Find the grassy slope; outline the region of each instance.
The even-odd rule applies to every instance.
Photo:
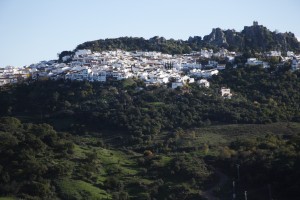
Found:
[[[106,192],[106,191],[94,186],[91,184],[87,182],[80,180],[65,179],[58,181],[58,184],[57,184],[61,191],[61,195],[63,198],[70,199],[81,199],[84,197],[87,199],[111,199],[111,195]]]
[[[85,158],[87,153],[97,153],[98,163],[94,163],[97,165],[101,165],[100,170],[92,173],[93,181],[85,180],[76,180],[78,179],[82,179],[82,177],[78,177],[74,175],[69,178],[66,178],[58,181],[57,186],[59,187],[59,191],[61,191],[61,196],[66,197],[79,198],[79,199],[84,197],[90,199],[112,199],[111,194],[106,192],[106,187],[105,182],[109,176],[110,177],[114,176],[120,178],[120,180],[124,181],[124,185],[128,185],[132,182],[136,181],[139,170],[136,161],[135,156],[127,154],[119,150],[108,149],[90,145],[80,144],[82,145],[76,145],[74,151],[74,158],[78,160]],[[79,163],[74,162],[73,164],[78,165]],[[88,138],[88,140],[93,140],[93,138]],[[146,180],[144,182],[150,182],[152,181]],[[132,188],[126,188],[130,191]],[[82,140],[86,141],[86,138]]]

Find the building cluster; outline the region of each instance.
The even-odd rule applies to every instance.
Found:
[[[4,68],[0,68],[0,86],[7,84],[11,84],[16,83],[21,80],[28,79],[26,78],[30,77],[30,70],[26,68],[21,68],[10,66],[8,66]]]
[[[164,54],[160,52],[151,52],[137,51],[129,52],[120,50],[112,51],[94,52],[85,49],[76,51],[73,55],[64,56],[61,63],[55,60],[49,61],[42,61],[38,63],[23,67],[16,67],[8,66],[0,69],[0,86],[7,84],[14,83],[29,78],[34,80],[41,79],[51,79],[55,80],[62,79],[77,81],[92,81],[105,82],[111,80],[120,80],[128,78],[136,78],[144,81],[147,85],[170,84],[173,89],[183,86],[188,83],[196,83],[203,87],[209,87],[209,83],[207,79],[214,75],[218,75],[220,70],[224,70],[226,65],[217,63],[214,58],[222,58],[229,62],[233,62],[237,53],[222,49],[214,53],[213,50],[204,49],[198,52],[193,52],[189,54],[179,55],[174,55]],[[282,57],[281,52],[271,51],[265,56],[281,56],[282,60],[291,60],[292,65],[290,69],[295,70],[300,69],[300,57],[291,52],[287,52],[287,57]],[[261,65],[266,68],[269,67],[269,63],[261,61],[256,58],[248,58],[246,65],[250,66]],[[231,94],[224,87],[221,92],[223,96],[231,98]],[[204,65],[198,62],[200,58],[208,59],[208,63]]]
[[[73,56],[66,56],[62,58],[63,64],[56,61],[44,61],[21,68],[11,67],[0,68],[0,85],[11,83],[15,83],[19,80],[25,79],[29,77],[33,79],[62,79],[82,81],[84,80],[93,82],[94,81],[105,82],[109,80],[120,80],[128,78],[137,78],[143,80],[147,85],[166,84],[171,82],[172,88],[180,87],[188,83],[192,83],[196,80],[200,80],[199,84],[207,87],[206,79],[218,74],[219,70],[225,69],[225,65],[220,65],[214,61],[209,61],[208,66],[203,66],[195,61],[201,56],[208,57],[213,56],[206,54],[213,51],[204,50],[200,52],[194,52],[190,54],[180,55],[171,55],[158,52],[148,52],[138,51],[130,52],[119,50],[114,51],[92,52],[89,50],[77,50]],[[226,52],[220,51],[220,56],[226,56]]]

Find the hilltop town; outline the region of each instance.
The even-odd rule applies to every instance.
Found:
[[[11,84],[23,81],[29,78],[32,80],[41,80],[50,79],[55,80],[62,79],[74,81],[95,81],[104,82],[112,80],[120,80],[128,78],[136,78],[144,81],[146,85],[155,85],[168,84],[174,89],[189,83],[196,83],[205,87],[209,87],[209,83],[208,79],[214,75],[218,75],[219,71],[226,69],[226,65],[237,67],[235,60],[236,57],[240,57],[241,53],[231,52],[226,49],[222,48],[218,51],[214,53],[212,49],[204,49],[198,52],[195,51],[189,54],[180,54],[172,55],[154,51],[150,52],[140,51],[134,51],[130,52],[121,50],[96,52],[88,49],[77,50],[73,55],[69,55],[62,57],[62,63],[56,60],[44,61],[29,66],[19,67],[8,66],[0,69],[0,86],[7,84]],[[296,55],[289,50],[284,58],[279,51],[272,51],[264,54],[265,57],[278,57],[281,61],[278,65],[288,62],[291,64],[291,70],[296,70],[300,69],[300,55]],[[269,62],[262,61],[255,58],[248,58],[244,66],[250,66],[260,65],[264,68],[270,68]]]

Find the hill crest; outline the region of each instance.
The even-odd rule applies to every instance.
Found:
[[[189,40],[182,40],[166,39],[163,37],[155,36],[149,39],[145,39],[141,37],[123,37],[111,39],[101,39],[82,43],[77,46],[75,50],[82,49],[89,49],[95,51],[99,51],[120,49],[130,51],[140,50],[145,51],[158,51],[171,54],[180,54],[189,53],[192,51],[198,51],[202,48],[210,48],[214,49],[221,48],[226,48],[231,51],[246,52],[252,51],[257,52],[265,52],[273,50],[283,51],[284,52],[289,51],[300,52],[300,43],[294,34],[290,32],[280,33],[276,31],[271,31],[263,25],[258,25],[258,22],[254,21],[252,26],[245,26],[241,32],[236,31],[233,29],[223,30],[220,28],[214,28],[211,33],[203,37],[199,36],[189,37]]]

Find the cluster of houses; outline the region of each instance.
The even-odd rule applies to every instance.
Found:
[[[180,87],[188,83],[196,82],[205,87],[210,87],[207,79],[214,75],[217,75],[219,71],[225,69],[225,65],[220,65],[214,61],[209,61],[208,65],[209,69],[196,62],[200,55],[208,57],[213,55],[205,55],[211,51],[204,50],[200,52],[193,52],[192,54],[178,55],[171,55],[158,52],[148,52],[138,51],[130,52],[119,50],[114,51],[92,52],[89,50],[77,50],[73,56],[66,56],[61,59],[66,62],[59,63],[56,61],[43,61],[39,63],[20,68],[8,66],[4,68],[0,68],[0,76],[1,80],[0,85],[11,83],[15,83],[19,80],[25,79],[29,77],[33,79],[64,79],[81,81],[85,80],[93,82],[94,81],[105,82],[112,79],[116,80],[120,80],[128,78],[137,78],[143,80],[147,85],[166,84],[171,82],[172,88]],[[226,56],[225,52],[221,51],[220,55]]]
[[[0,86],[7,84],[11,84],[19,82],[18,81],[26,79],[30,77],[30,70],[26,68],[21,68],[10,66],[8,66],[4,68],[0,68]]]
[[[14,83],[26,79],[30,77],[34,80],[41,79],[51,79],[56,80],[61,79],[82,81],[84,80],[94,82],[94,81],[103,82],[111,80],[120,80],[128,78],[137,78],[143,80],[148,85],[154,85],[170,83],[172,88],[181,87],[188,83],[196,83],[203,87],[209,87],[209,83],[208,79],[214,75],[218,75],[219,71],[225,69],[226,64],[220,64],[213,59],[216,58],[225,58],[227,62],[233,62],[237,54],[222,48],[217,52],[214,53],[213,50],[204,49],[199,52],[193,52],[189,54],[179,55],[174,55],[164,54],[160,52],[152,52],[136,51],[130,52],[119,50],[113,51],[93,52],[87,49],[78,50],[72,55],[64,56],[61,63],[55,60],[47,61],[42,61],[39,63],[23,67],[16,67],[8,66],[0,69],[0,86],[7,84]],[[292,60],[292,70],[300,69],[300,57],[289,51],[286,57],[281,58],[284,60]],[[246,65],[250,66],[261,65],[266,68],[269,67],[268,63],[261,61],[256,58],[248,58]],[[230,90],[222,87],[221,92],[223,97],[231,98]],[[281,56],[281,52],[271,51],[265,56]],[[199,58],[203,58],[208,59],[208,63],[203,65],[198,62]]]
[[[291,69],[292,71],[299,70],[300,68],[300,55],[293,54],[295,53],[291,51],[287,51],[286,56],[282,56],[281,52],[279,51],[271,51],[266,53],[262,56],[267,57],[276,57],[281,58],[281,62],[286,62],[290,60],[291,62]],[[244,63],[248,66],[255,66],[260,65],[264,67],[262,68],[269,68],[270,66],[268,62],[266,62],[259,60],[256,58],[248,58],[246,63]]]

